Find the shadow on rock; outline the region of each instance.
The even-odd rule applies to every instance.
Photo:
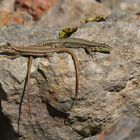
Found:
[[[12,127],[11,122],[9,118],[0,110],[0,140],[15,140],[19,138],[20,136],[18,133],[14,132],[13,125]]]

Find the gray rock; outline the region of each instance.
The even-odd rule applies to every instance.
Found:
[[[80,89],[77,102],[71,111],[69,117],[64,124],[65,118],[69,112],[68,108],[71,104],[74,95],[75,77],[75,72],[72,60],[68,54],[54,54],[48,58],[35,58],[33,62],[31,74],[31,87],[28,91],[30,96],[32,119],[29,116],[28,112],[27,97],[24,99],[20,129],[20,139],[37,139],[60,140],[64,139],[68,140],[89,138],[98,134],[109,125],[112,126],[128,109],[130,105],[135,106],[139,109],[140,103],[140,29],[139,31],[140,21],[134,16],[129,15],[120,12],[116,13],[115,12],[105,21],[96,23],[88,23],[79,28],[77,32],[72,35],[72,37],[80,38],[105,43],[113,47],[111,54],[106,54],[96,53],[95,59],[93,59],[82,49],[72,49],[78,56],[80,63]],[[20,57],[16,59],[12,60],[7,59],[2,56],[0,58],[0,91],[5,95],[1,100],[1,110],[10,121],[10,125],[12,126],[12,133],[17,133],[17,124],[19,99],[22,92],[24,82],[27,68],[27,58]],[[36,44],[50,38],[56,38],[58,31],[47,27],[43,24],[39,23],[38,24],[27,26],[12,25],[6,28],[0,28],[0,44],[2,45],[8,42],[17,45],[23,45]],[[134,123],[134,128],[138,128]]]
[[[59,0],[57,4],[52,8],[48,11],[46,15],[42,17],[41,22],[41,23],[46,25],[52,28],[56,28],[57,27],[62,28],[70,26],[77,26],[81,23],[79,22],[85,19],[85,18],[98,16],[101,15],[106,16],[110,14],[110,10],[107,8],[102,4],[98,3],[94,0]]]
[[[140,118],[139,120],[140,116],[140,111],[138,107],[133,104],[131,105],[129,105],[129,106],[122,116],[120,117],[112,127],[105,130],[105,132],[102,132],[102,133],[99,139],[103,139],[101,138],[104,137],[104,139],[109,140],[138,140],[140,139]]]
[[[108,7],[112,9],[119,9],[129,13],[139,13],[140,11],[140,1],[138,0],[102,0],[101,2]]]

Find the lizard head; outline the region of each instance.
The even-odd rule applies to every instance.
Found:
[[[96,46],[96,44],[92,47],[91,48],[91,52],[97,52],[106,53],[110,53],[112,49],[112,47],[106,44],[99,44],[101,45],[97,44]]]
[[[17,52],[15,52],[10,44],[8,44],[0,46],[0,53],[3,54],[15,54]]]

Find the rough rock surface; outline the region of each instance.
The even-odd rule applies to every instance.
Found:
[[[106,128],[101,134],[98,139],[99,140],[139,140],[140,138],[140,132],[139,134],[140,128],[140,110],[138,106],[133,102],[133,103],[126,104],[128,105],[126,109],[125,109],[123,113],[113,126]],[[93,136],[91,137],[84,139],[86,140],[96,140],[97,136]]]
[[[49,10],[47,14],[43,17],[42,18],[41,22],[50,27],[53,28],[59,27],[62,28],[70,26],[77,26],[81,23],[79,22],[84,19],[89,17],[93,17],[101,15],[106,16],[110,14],[110,10],[104,6],[105,5],[99,3],[94,0],[59,0],[57,4],[52,8]]]
[[[0,27],[3,26],[8,26],[10,24],[18,24],[27,25],[25,26],[33,24],[33,20],[31,16],[28,14],[24,12],[8,12],[4,11],[6,12],[0,12]]]
[[[28,14],[32,15],[33,19],[36,20],[40,19],[41,16],[45,14],[43,13],[46,13],[48,10],[49,9],[58,1],[56,0],[33,0],[35,1],[31,0],[16,0],[15,3],[15,10],[17,11],[21,11],[28,12]]]
[[[15,0],[9,0],[11,1],[7,0],[0,0],[0,11],[5,11],[9,12],[14,11],[14,8]]]
[[[116,9],[117,8],[124,11],[131,13],[139,13],[140,11],[140,1],[138,0],[102,0],[100,1],[108,7],[114,9],[115,8]]]
[[[31,109],[32,117],[31,119],[28,113],[28,107],[26,98],[24,101],[21,120],[20,130],[20,134],[17,133],[17,125],[19,101],[22,91],[26,74],[27,66],[27,58],[22,57],[12,60],[0,56],[0,86],[1,108],[1,114],[0,123],[5,123],[0,127],[1,134],[0,139],[8,140],[11,139],[22,139],[27,140],[31,139],[35,140],[39,139],[44,140],[63,140],[94,139],[98,139],[98,134],[103,130],[111,126],[124,115],[126,110],[133,115],[129,109],[130,105],[138,110],[137,114],[139,114],[140,106],[140,28],[140,22],[137,17],[125,14],[125,13],[118,12],[113,14],[105,21],[101,22],[89,23],[81,26],[76,33],[74,33],[72,37],[81,38],[98,42],[102,42],[112,46],[113,50],[110,54],[106,54],[96,53],[95,59],[93,59],[87,55],[83,49],[73,49],[79,58],[80,66],[80,89],[77,103],[71,111],[68,120],[65,119],[69,110],[74,94],[75,76],[75,72],[72,60],[68,54],[54,54],[48,58],[36,58],[33,63],[31,77],[31,88],[27,91],[30,93]],[[39,23],[39,24],[29,26],[13,25],[6,28],[0,28],[0,45],[4,45],[8,42],[17,45],[23,45],[36,44],[44,40],[51,38],[56,38],[57,34],[57,30],[51,29],[47,27],[43,24]],[[134,126],[138,131],[140,126],[136,127]]]

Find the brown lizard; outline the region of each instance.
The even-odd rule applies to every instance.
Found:
[[[30,71],[31,67],[32,57],[43,57],[48,55],[48,53],[58,52],[59,53],[65,53],[63,52],[70,54],[73,60],[75,66],[76,74],[76,79],[75,94],[75,98],[76,100],[79,88],[79,62],[77,57],[75,53],[74,53],[70,50],[69,49],[64,47],[58,48],[48,48],[48,46],[41,47],[33,46],[2,46],[4,47],[0,47],[0,52],[6,54],[6,55],[11,54],[24,56],[29,57],[28,64],[28,69],[27,73],[26,82],[24,88],[23,93],[21,97],[19,110],[18,127],[18,131],[19,133],[20,117],[20,116],[22,108],[22,103],[24,96],[26,88],[26,84],[27,85],[30,78]],[[72,106],[74,104],[74,100],[73,102]]]
[[[35,45],[27,47],[20,47],[14,46],[8,49],[9,50],[4,52],[7,52],[8,54],[8,51],[15,53],[13,54],[17,54],[25,56],[29,56],[29,58],[28,62],[32,62],[31,56],[39,57],[42,56],[46,56],[46,55],[44,52],[44,46],[47,51],[46,53],[55,52],[65,52],[67,51],[63,51],[67,48],[46,48],[48,44],[49,46],[52,45],[58,44],[59,46],[64,45],[68,48],[84,48],[93,58],[93,56],[92,52],[109,53],[110,53],[112,49],[109,45],[102,43],[98,43],[93,41],[89,41],[84,39],[74,38],[66,38],[64,39],[57,39],[47,40],[39,44],[40,47],[37,47],[37,45]],[[77,57],[74,57],[73,56],[76,54],[72,53],[67,52],[68,53],[74,58],[72,59],[77,58],[75,60],[77,59],[77,61],[75,61],[74,60],[75,67],[76,69],[76,64],[77,62],[76,76],[76,80],[75,97],[77,96],[79,85],[79,64],[77,63],[78,61]],[[28,82],[30,78],[30,70],[31,64],[27,63],[30,65],[28,65],[27,78],[26,77],[27,82],[25,84],[25,89],[26,91],[26,84],[28,87]],[[24,97],[24,93],[25,91],[23,93],[23,97]],[[21,99],[21,103],[22,101],[24,99]],[[74,102],[73,103],[74,105]],[[22,103],[21,104],[22,106]]]

